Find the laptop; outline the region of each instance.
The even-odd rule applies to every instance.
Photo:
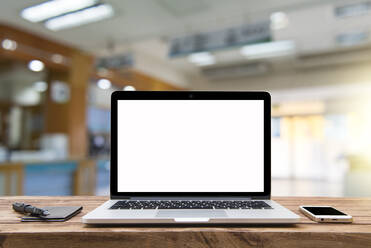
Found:
[[[300,217],[271,199],[271,136],[270,95],[266,92],[208,92],[204,91],[172,92],[157,92],[121,91],[111,94],[111,144],[110,199],[94,210],[82,217],[82,222],[89,224],[137,224],[164,223],[168,224],[267,223],[297,223]]]

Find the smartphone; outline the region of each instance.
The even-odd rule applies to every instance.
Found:
[[[324,222],[329,223],[327,222],[336,223],[349,223],[353,222],[353,220],[352,216],[346,214],[330,206],[300,206],[299,208],[302,213],[312,220],[318,222]]]

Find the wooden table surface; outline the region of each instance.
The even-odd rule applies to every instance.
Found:
[[[272,198],[301,216],[300,224],[288,226],[262,226],[254,225],[226,226],[109,226],[100,227],[83,225],[81,221],[82,216],[95,208],[108,199],[108,197],[82,196],[62,197],[42,197],[18,196],[16,197],[0,197],[0,247],[87,247],[91,248],[98,247],[139,247],[231,247],[308,247],[312,248],[329,247],[371,247],[371,198],[285,197],[278,197]],[[82,205],[84,209],[79,215],[66,222],[34,223],[21,223],[19,218],[21,215],[12,210],[11,204],[16,201],[21,201],[38,206],[62,205],[69,206]],[[353,224],[327,224],[314,222],[303,216],[298,210],[298,205],[330,205],[353,216],[354,220]]]

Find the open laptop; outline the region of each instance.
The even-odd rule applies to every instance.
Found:
[[[127,223],[165,223],[169,224],[192,223],[297,223],[300,217],[270,199],[271,189],[271,160],[270,95],[265,92],[203,92],[199,91],[181,92],[154,92],[122,91],[113,93],[111,97],[111,166],[110,199],[99,207],[82,217],[83,223],[94,224]]]

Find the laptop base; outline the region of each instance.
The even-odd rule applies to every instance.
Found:
[[[82,217],[83,223],[88,224],[166,224],[238,224],[294,224],[299,222],[300,218],[299,216],[272,200],[263,200],[273,208],[271,209],[214,209],[162,209],[158,210],[146,209],[138,210],[108,209],[119,200],[109,200],[94,210]]]

